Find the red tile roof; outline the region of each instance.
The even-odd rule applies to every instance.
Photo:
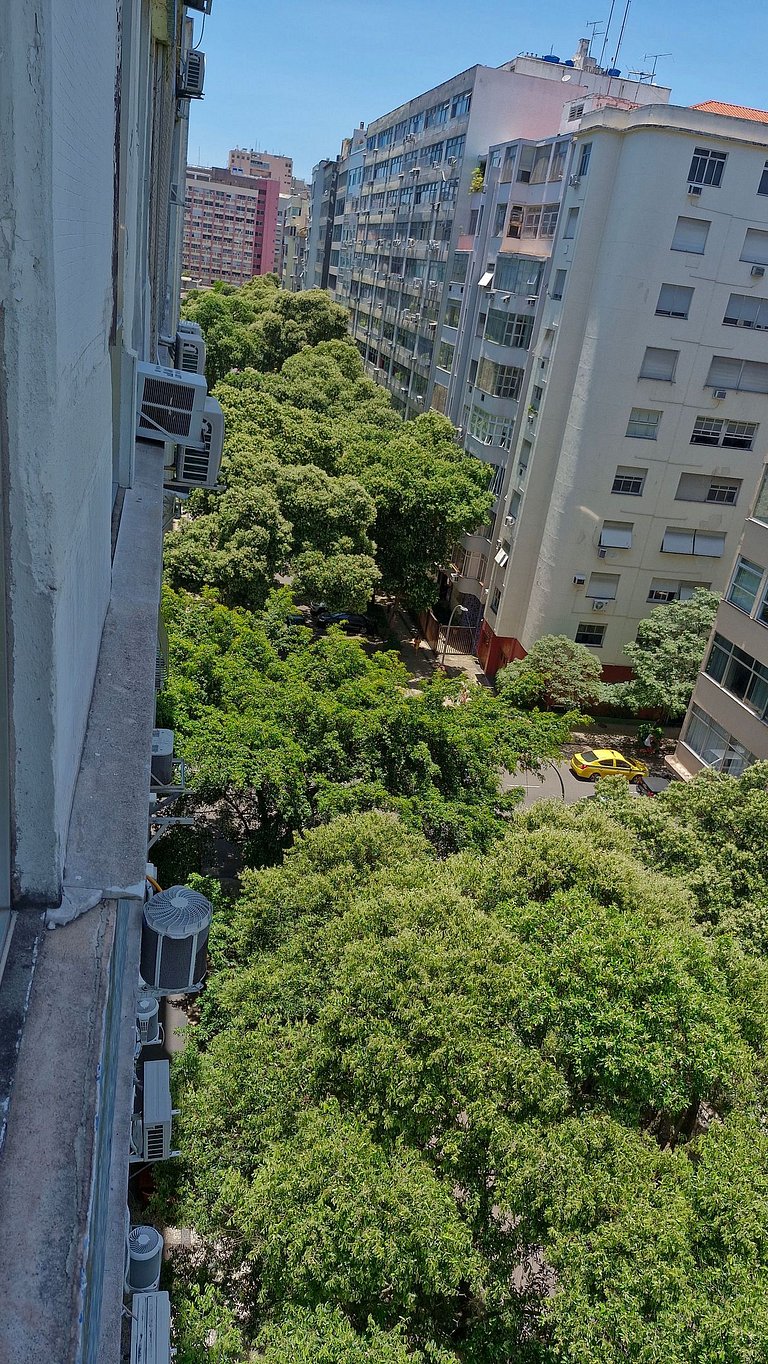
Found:
[[[764,123],[768,123],[768,112],[751,108],[713,100],[693,105],[692,108],[703,112],[707,112]]]

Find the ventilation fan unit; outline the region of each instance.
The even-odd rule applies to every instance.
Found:
[[[131,1307],[131,1343],[130,1364],[170,1364],[171,1356],[170,1333],[170,1301],[167,1291],[133,1295]]]
[[[607,604],[607,599],[601,599],[593,599],[592,604],[592,608],[593,612],[599,612],[604,610]]]
[[[151,752],[151,780],[154,785],[166,786],[171,784],[173,775],[174,731],[169,729],[154,729],[152,733]]]
[[[712,397],[716,400],[724,400],[727,396],[727,390],[723,389],[713,389]]]
[[[204,89],[205,63],[205,55],[202,51],[194,49],[188,52],[180,68],[177,84],[177,96],[184,98],[202,98]]]
[[[201,437],[201,441],[194,445],[175,445],[173,468],[164,482],[168,488],[187,491],[202,487],[212,488],[216,486],[223,450],[224,428],[224,416],[220,405],[215,398],[209,398],[205,401]]]
[[[691,183],[688,186],[687,194],[691,197],[696,198],[701,196],[702,192],[702,188],[700,185]]]
[[[581,586],[585,585],[585,575],[579,574],[573,575],[573,584],[577,586]]]
[[[177,323],[177,335],[202,337],[203,333],[200,324],[196,322],[182,319]]]
[[[132,1114],[130,1162],[152,1162],[165,1160],[176,1154],[171,1148],[172,1120],[174,1111],[171,1104],[169,1060],[159,1060],[144,1062],[141,1112]]]
[[[207,966],[207,944],[213,909],[210,901],[196,891],[184,886],[174,886],[153,896],[144,906],[141,945],[140,970],[142,978],[151,989],[162,995],[184,994],[202,988]]]
[[[157,1288],[160,1276],[164,1244],[162,1236],[154,1227],[139,1225],[131,1228],[128,1236],[126,1284],[128,1292],[134,1294],[153,1293]]]
[[[137,1007],[136,1024],[138,1041],[140,1047],[155,1045],[160,1042],[159,1002],[156,997],[149,995],[141,995]]]
[[[765,276],[765,267],[761,265],[755,264],[752,265],[750,273],[752,277],[761,278]]]
[[[190,374],[141,361],[137,366],[138,374],[137,416],[136,435],[138,439],[200,442],[204,408],[207,393],[207,385],[204,376]]]
[[[174,355],[176,367],[180,372],[196,374],[204,374],[205,370],[206,348],[202,337],[190,333],[178,332],[176,338]]]

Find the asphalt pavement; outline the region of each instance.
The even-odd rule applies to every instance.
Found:
[[[578,780],[570,770],[568,760],[546,766],[541,776],[534,773],[519,772],[514,774],[504,773],[501,783],[503,790],[509,790],[520,786],[524,791],[523,805],[528,805],[543,799],[564,799],[568,804],[594,795],[595,783]]]

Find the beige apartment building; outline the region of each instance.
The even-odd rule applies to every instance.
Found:
[[[293,187],[293,163],[290,157],[248,149],[235,148],[229,151],[227,167],[233,173],[259,178],[265,178],[277,180],[280,186],[280,194],[291,194]]]
[[[686,780],[705,767],[737,776],[754,761],[768,759],[768,468],[764,471],[758,494],[744,530],[725,596],[719,607],[710,641],[671,765]]]

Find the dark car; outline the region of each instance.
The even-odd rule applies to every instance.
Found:
[[[314,623],[317,628],[323,630],[333,625],[338,625],[344,632],[352,634],[373,634],[375,629],[372,621],[364,615],[357,613],[342,611],[333,612],[325,611],[314,616]]]
[[[666,789],[670,784],[670,779],[662,776],[655,776],[649,775],[639,777],[635,784],[635,788],[638,794],[647,797],[655,797]]]

